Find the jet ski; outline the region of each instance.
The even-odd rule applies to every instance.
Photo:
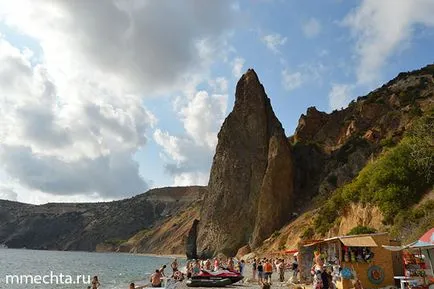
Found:
[[[226,285],[230,285],[233,283],[232,282],[229,278],[221,279],[197,279],[196,278],[186,281],[186,285],[189,287],[225,287]]]
[[[213,272],[214,271],[201,270],[201,272],[197,275],[192,277],[192,279],[209,279],[213,280],[228,279],[232,282],[232,284],[237,282],[243,279],[244,278],[240,273],[232,271],[226,270],[221,270]]]

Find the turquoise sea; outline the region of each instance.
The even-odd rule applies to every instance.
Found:
[[[113,289],[128,288],[129,283],[144,284],[149,278],[150,274],[164,264],[167,264],[169,269],[173,258],[136,255],[119,253],[100,253],[78,252],[50,251],[43,251],[16,249],[0,249],[0,288],[8,288],[35,289],[42,288],[46,289],[57,288],[66,288],[70,289],[81,288],[87,288],[88,275],[92,279],[92,276],[97,275],[101,284],[99,288],[106,289]],[[165,271],[170,273],[170,269]]]

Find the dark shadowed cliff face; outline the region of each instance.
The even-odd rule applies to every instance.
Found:
[[[188,233],[185,243],[186,247],[186,255],[187,259],[197,259],[197,233],[198,228],[199,220],[195,219],[193,222],[192,226]]]
[[[200,187],[178,187],[176,188],[167,188],[155,189],[132,198],[119,201],[95,203],[51,203],[38,206],[0,200],[0,244],[4,243],[11,248],[18,248],[62,250],[71,250],[94,251],[97,244],[107,241],[115,242],[119,240],[127,239],[138,231],[152,227],[169,216],[178,214],[180,209],[196,201],[206,188]]]
[[[226,119],[218,135],[218,143],[211,170],[208,191],[204,198],[199,227],[198,250],[205,255],[213,255],[220,252],[233,256],[239,248],[249,243],[254,247],[285,223],[291,213],[293,186],[292,164],[290,148],[283,129],[272,109],[270,102],[254,70],[248,70],[239,81],[236,88],[235,105],[233,110]]]

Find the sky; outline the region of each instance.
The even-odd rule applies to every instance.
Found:
[[[0,0],[0,198],[36,204],[51,202],[104,201],[127,198],[155,187],[207,184],[220,126],[233,107],[236,82],[249,67],[255,69],[288,136],[293,134],[300,116],[311,106],[327,112],[346,107],[350,101],[365,94],[393,78],[401,71],[409,71],[433,63],[434,37],[434,0],[426,0],[187,0],[183,1],[155,0],[13,0]]]

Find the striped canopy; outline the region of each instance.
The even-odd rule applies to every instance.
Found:
[[[420,239],[415,242],[408,245],[408,247],[413,248],[422,248],[420,249],[429,248],[434,248],[434,228],[432,228],[424,234]]]
[[[399,251],[405,249],[433,249],[434,247],[434,228],[432,228],[426,232],[420,239],[414,242],[407,245],[401,246],[391,246],[383,245],[382,247],[392,251]]]
[[[384,248],[393,251],[399,251],[405,249],[416,249],[420,250],[427,259],[427,260],[430,264],[431,271],[431,275],[434,276],[434,228],[432,228],[426,232],[420,239],[414,242],[404,246],[387,246],[383,245]]]

